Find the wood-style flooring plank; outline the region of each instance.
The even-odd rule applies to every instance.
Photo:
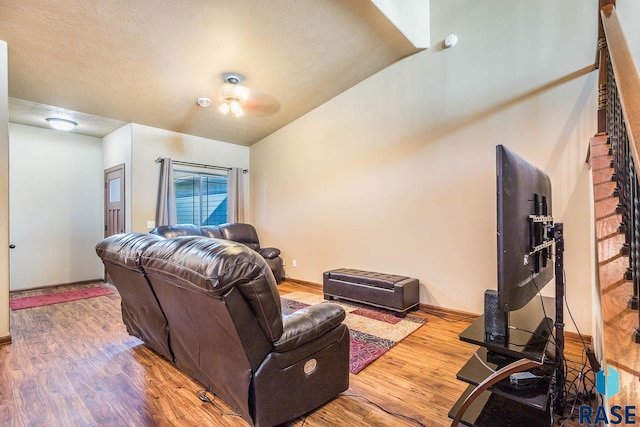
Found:
[[[127,334],[120,315],[120,299],[117,292],[112,295],[11,312],[12,344],[0,347],[0,425],[39,426],[247,426],[241,418],[222,414],[210,404],[200,401],[195,393],[203,387],[137,340]],[[467,385],[456,379],[456,373],[473,353],[470,346],[460,341],[457,335],[473,321],[450,313],[432,314],[421,311],[416,314],[425,317],[428,322],[358,374],[350,376],[350,387],[348,391],[302,418],[290,421],[284,426],[416,426],[415,418],[425,425],[437,427],[451,425],[447,413]],[[297,291],[322,293],[319,286],[285,282],[278,287],[281,294]],[[581,344],[570,338],[567,342],[567,357],[579,362],[582,356]],[[218,398],[216,405],[223,411],[230,412],[231,408]],[[396,417],[374,405],[380,405],[386,410],[409,418]]]

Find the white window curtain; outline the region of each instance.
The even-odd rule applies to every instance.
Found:
[[[173,178],[173,169],[172,160],[169,158],[162,158],[160,164],[161,162],[160,178],[156,214],[156,226],[167,225],[172,225],[177,223],[177,216],[175,192]]]
[[[240,223],[244,222],[244,197],[243,170],[239,168],[231,168],[228,173],[228,190],[227,213],[227,222],[234,223]]]

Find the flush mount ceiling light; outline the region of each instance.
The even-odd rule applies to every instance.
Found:
[[[64,131],[69,131],[75,128],[79,124],[75,122],[67,119],[57,118],[50,117],[45,119],[53,129]]]
[[[243,105],[246,104],[248,97],[248,90],[244,87],[237,84],[242,80],[242,76],[228,73],[224,75],[225,84],[222,89],[220,98],[221,102],[219,109],[224,115],[230,115],[233,117],[240,117],[244,115]]]

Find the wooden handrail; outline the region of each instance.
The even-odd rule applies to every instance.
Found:
[[[634,63],[633,58],[617,16],[615,7],[610,4],[601,8],[601,17],[611,62],[616,82],[632,155],[638,176],[640,176],[640,160],[638,143],[640,143],[640,77]]]
[[[601,10],[606,6],[610,5],[615,6],[617,0],[599,0],[598,7],[598,38],[595,59],[594,68],[600,69],[598,80],[598,107],[597,128],[598,134],[606,134],[606,99],[607,95],[606,91],[607,85],[607,55],[606,40],[602,20],[600,17]]]

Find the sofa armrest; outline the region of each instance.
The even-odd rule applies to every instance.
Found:
[[[303,308],[289,315],[283,316],[283,333],[280,339],[274,343],[274,350],[277,352],[285,352],[294,349],[319,337],[341,324],[345,317],[345,312],[343,308],[337,304],[325,303],[321,303]]]
[[[264,258],[268,259],[275,258],[279,256],[281,252],[279,249],[275,248],[267,247],[269,248],[261,248],[259,251],[260,255]]]

